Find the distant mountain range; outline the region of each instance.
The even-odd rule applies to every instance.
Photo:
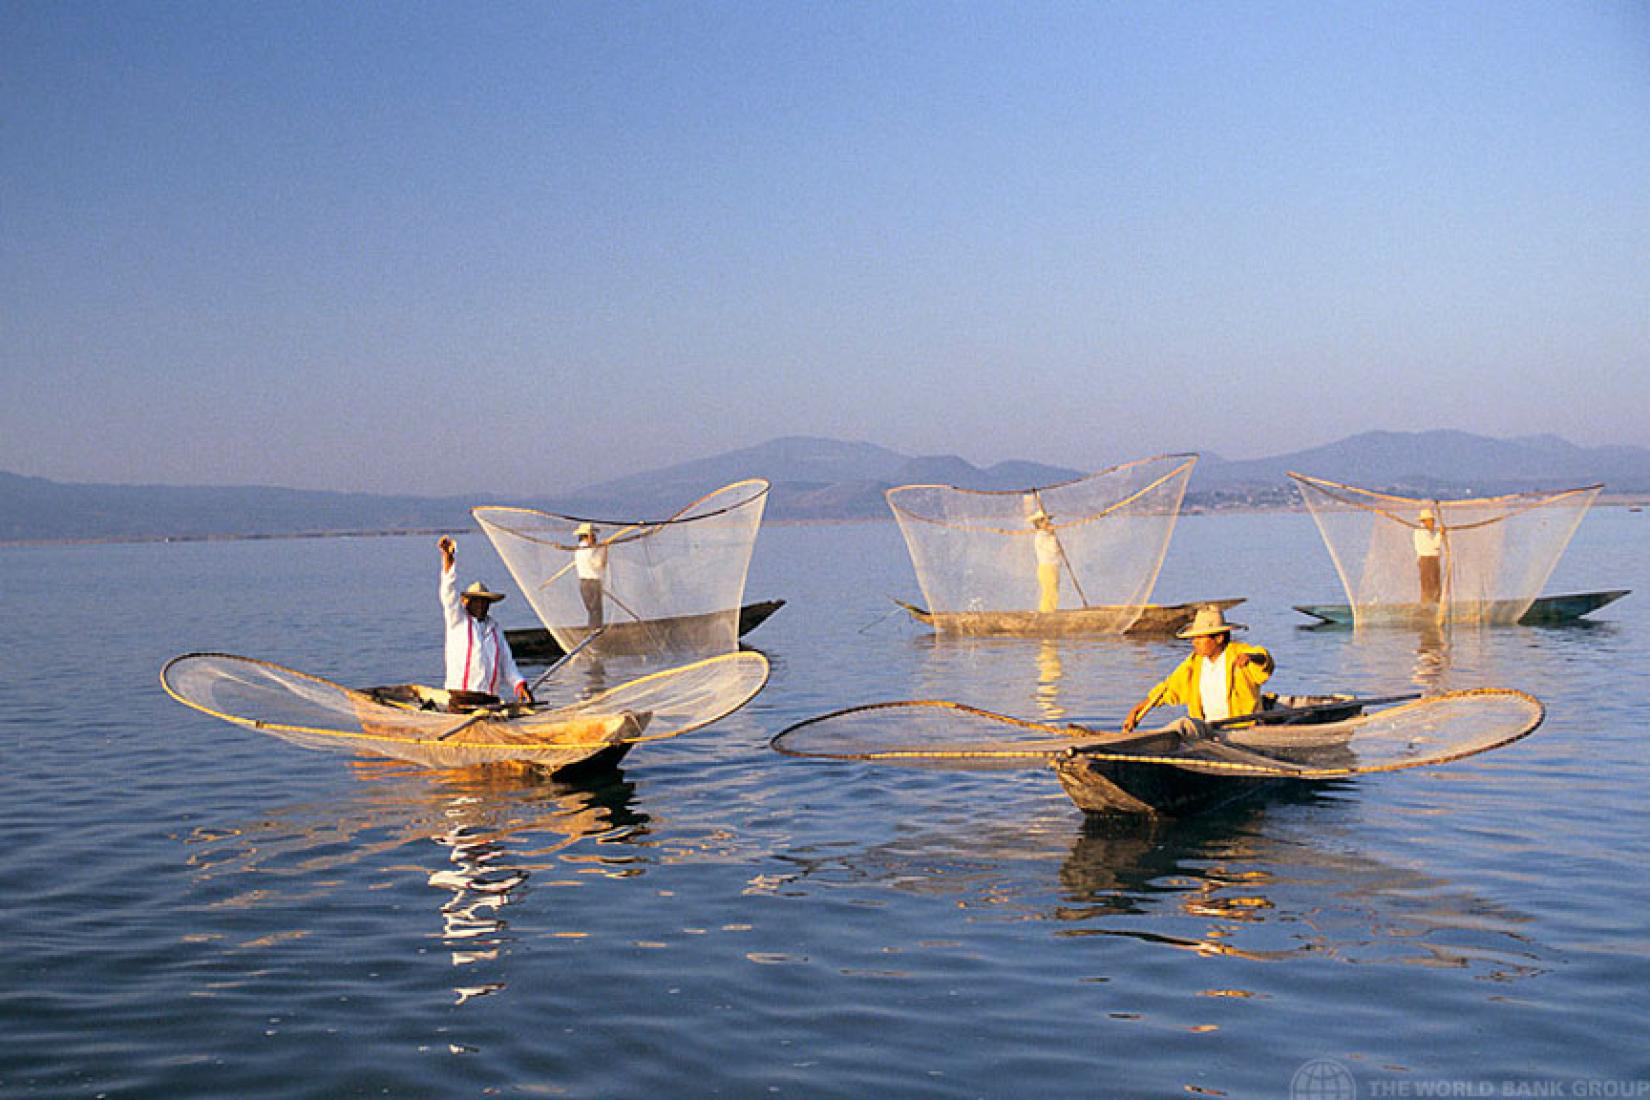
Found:
[[[0,472],[0,542],[285,536],[313,534],[462,530],[474,526],[468,508],[477,503],[504,503],[606,519],[662,518],[716,487],[745,478],[764,477],[773,483],[766,515],[778,521],[889,518],[884,491],[898,484],[941,483],[990,490],[1047,486],[1091,472],[1024,461],[1007,461],[982,469],[955,455],[911,456],[872,444],[811,437],[784,437],[754,446],[610,481],[559,497],[505,501],[321,492],[264,487],[121,486],[62,483]],[[1608,492],[1650,498],[1650,449],[1630,446],[1580,447],[1554,435],[1498,440],[1453,430],[1416,433],[1368,432],[1324,446],[1261,459],[1229,461],[1205,452],[1194,472],[1185,502],[1188,510],[1292,506],[1298,499],[1285,473],[1290,470],[1402,495],[1457,498],[1605,482]]]

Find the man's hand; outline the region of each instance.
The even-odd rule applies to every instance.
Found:
[[[1238,653],[1234,655],[1233,664],[1234,668],[1243,668],[1250,664],[1252,659],[1250,654],[1246,653]]]
[[[526,681],[522,681],[516,685],[515,692],[517,699],[522,702],[527,704],[531,704],[535,702],[530,689]]]
[[[1123,722],[1122,731],[1126,733],[1133,731],[1150,708],[1147,701],[1143,700],[1133,707]]]
[[[442,536],[438,541],[438,547],[442,556],[444,569],[450,570],[454,564],[456,556],[456,544],[450,536]]]

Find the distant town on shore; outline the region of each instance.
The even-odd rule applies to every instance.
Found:
[[[891,518],[883,494],[895,484],[938,483],[983,490],[1009,490],[1052,485],[1094,472],[1019,460],[978,467],[955,455],[911,456],[874,444],[813,437],[784,438],[586,487],[573,493],[507,501],[482,492],[474,497],[427,497],[328,492],[256,486],[206,487],[64,483],[0,472],[0,543],[178,540],[427,533],[472,529],[469,508],[482,504],[510,504],[596,519],[661,519],[708,491],[742,478],[764,477],[772,484],[766,515],[772,521],[859,521]],[[1637,505],[1650,501],[1650,448],[1623,446],[1581,447],[1553,435],[1499,439],[1440,429],[1420,433],[1366,432],[1315,449],[1235,462],[1204,452],[1193,473],[1182,510],[1187,513],[1299,509],[1301,500],[1286,473],[1291,470],[1406,496],[1452,499],[1604,483],[1604,501]]]

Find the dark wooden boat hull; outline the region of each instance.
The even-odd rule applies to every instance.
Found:
[[[1631,590],[1609,590],[1538,597],[1517,621],[1519,625],[1545,625],[1574,621],[1629,594]],[[1366,618],[1374,625],[1425,626],[1434,624],[1439,620],[1436,606],[1417,604],[1398,604],[1382,607]],[[1354,624],[1354,609],[1348,604],[1324,604],[1320,605],[1296,605],[1295,610],[1318,619],[1318,625],[1349,626]],[[1495,620],[1495,604],[1485,619]],[[1498,601],[1508,604],[1510,610],[1512,601]]]
[[[1205,812],[1252,796],[1285,780],[1269,777],[1218,776],[1159,764],[1136,764],[1097,760],[1081,755],[1057,759],[1051,764],[1066,794],[1084,813],[1106,817],[1184,817]]]
[[[1102,817],[1180,818],[1206,812],[1256,795],[1280,784],[1313,781],[1280,777],[1213,773],[1159,763],[1134,763],[1073,753],[1050,762],[1067,796],[1085,813]],[[1308,713],[1252,728],[1243,734],[1244,748],[1227,749],[1240,760],[1245,752],[1276,753],[1285,761],[1291,744],[1309,740],[1320,754],[1328,746],[1344,744],[1345,735],[1332,733],[1328,728],[1362,713],[1360,701],[1345,695],[1267,696],[1263,709],[1311,707]],[[1127,738],[1108,738],[1107,750],[1162,756],[1176,755],[1198,741],[1187,721]],[[1319,727],[1321,733],[1301,727]]]
[[[1119,608],[1106,606],[1045,612],[1025,611],[934,612],[896,600],[914,619],[942,634],[1047,637],[1075,636],[1119,633],[1115,625],[1123,611]],[[1224,611],[1244,602],[1242,597],[1169,605],[1146,605],[1132,624],[1121,633],[1131,636],[1152,637],[1170,636],[1190,623],[1201,606],[1215,606]]]
[[[685,635],[702,628],[711,615],[610,623],[597,645],[605,653],[645,653],[661,647],[661,642],[677,635]],[[506,630],[506,637],[516,660],[528,663],[548,663],[559,659],[566,652],[547,628]],[[738,633],[741,637],[758,626],[784,605],[785,600],[771,600],[747,604],[739,609]],[[579,639],[587,632],[583,627],[569,629]]]

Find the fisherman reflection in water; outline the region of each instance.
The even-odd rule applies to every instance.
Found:
[[[574,551],[574,565],[581,597],[587,613],[587,627],[591,629],[601,627],[604,622],[603,598],[608,548],[596,543],[596,528],[591,523],[582,523],[575,530],[578,546]]]
[[[1192,718],[1210,722],[1249,715],[1261,708],[1261,686],[1270,678],[1276,663],[1263,647],[1230,642],[1232,630],[1248,629],[1243,624],[1226,622],[1221,608],[1211,605],[1199,609],[1192,624],[1176,633],[1179,638],[1191,640],[1194,652],[1130,711],[1122,726],[1125,733],[1134,730],[1146,713],[1160,705],[1185,705]]]
[[[445,687],[449,694],[449,709],[457,713],[500,703],[499,686],[506,686],[521,703],[534,702],[528,683],[518,670],[502,628],[489,614],[491,605],[506,596],[490,591],[478,580],[459,593],[456,578],[456,543],[444,535],[437,544],[443,560],[439,591],[445,622]]]

